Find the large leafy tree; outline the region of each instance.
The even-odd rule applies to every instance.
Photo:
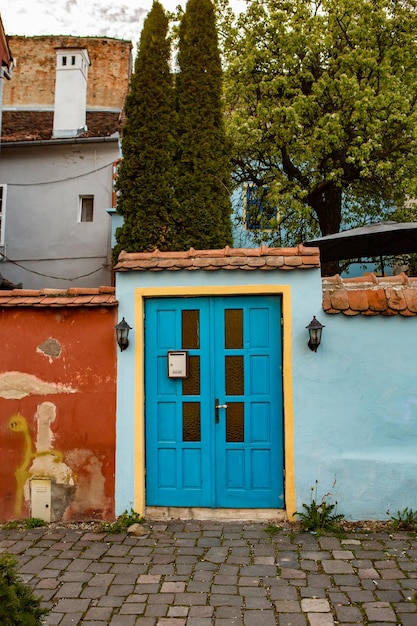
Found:
[[[222,72],[213,7],[210,0],[188,0],[179,28],[178,59],[178,70],[175,87],[178,118],[177,145],[177,170],[176,193],[180,214],[176,224],[176,249],[193,247],[203,249],[216,248],[231,244],[230,157],[226,140],[222,102]]]
[[[156,0],[145,21],[140,40],[134,70],[124,108],[125,119],[122,130],[122,146],[123,158],[119,167],[116,186],[118,192],[117,211],[124,219],[123,226],[116,230],[117,243],[113,252],[115,260],[120,251],[149,251],[157,248],[164,250],[172,248],[176,208],[174,193],[175,173],[174,161],[175,143],[175,109],[172,72],[170,67],[171,49],[168,33],[168,19],[160,3]]]
[[[227,69],[228,126],[234,139],[235,179],[268,188],[269,198],[279,209],[272,240],[285,244],[297,243],[313,235],[336,233],[344,226],[364,224],[371,219],[384,217],[395,206],[402,206],[407,196],[417,197],[417,1],[410,0],[247,0],[247,10],[227,33],[224,46]]]

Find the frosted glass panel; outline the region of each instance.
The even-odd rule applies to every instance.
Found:
[[[236,349],[243,348],[243,309],[225,309],[225,349]]]
[[[201,441],[200,412],[200,403],[196,402],[183,402],[183,442],[191,442]]]
[[[226,381],[226,395],[244,395],[244,361],[243,356],[226,356],[225,359]]]
[[[200,356],[188,356],[188,376],[189,377],[182,379],[182,391],[183,395],[200,395]]]
[[[200,310],[182,310],[182,349],[198,349],[200,346]]]
[[[226,442],[244,442],[244,403],[240,402],[235,403],[228,403],[228,407],[226,413]]]

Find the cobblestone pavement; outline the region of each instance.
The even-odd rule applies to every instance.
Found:
[[[352,532],[341,539],[330,536],[318,538],[312,534],[298,534],[284,528],[271,537],[266,524],[170,521],[154,523],[144,537],[95,533],[78,526],[71,528],[48,527],[29,530],[0,530],[0,551],[18,555],[20,574],[52,610],[45,622],[49,625],[174,626],[244,625],[249,626],[345,626],[356,624],[386,626],[417,626],[417,537],[403,532]]]

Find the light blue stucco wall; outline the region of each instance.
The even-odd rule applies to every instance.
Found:
[[[295,478],[297,510],[310,501],[311,489],[318,480],[318,496],[331,491],[331,501],[338,500],[338,510],[351,519],[382,519],[408,506],[416,509],[417,457],[417,389],[414,384],[415,358],[417,351],[417,318],[327,315],[323,312],[320,270],[284,271],[216,271],[134,272],[118,273],[116,277],[116,293],[119,304],[119,320],[123,315],[132,327],[135,319],[134,296],[136,287],[248,285],[252,284],[289,285],[291,289],[292,360]],[[134,481],[133,462],[135,391],[135,328],[132,329],[130,349],[118,354],[118,386],[116,464],[116,510],[118,514],[133,506]],[[309,351],[307,326],[314,315],[325,325],[322,344],[316,353]]]
[[[417,390],[415,386],[415,356],[417,348],[417,317],[403,317],[322,315],[321,320],[326,326],[323,332],[323,343],[304,371],[302,380],[294,379],[295,449],[298,502],[309,502],[310,488],[319,480],[319,496],[330,490],[333,500],[338,500],[338,511],[353,519],[384,519],[389,511],[393,514],[407,506],[416,508],[417,464]]]

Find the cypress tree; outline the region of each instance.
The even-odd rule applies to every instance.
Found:
[[[176,235],[175,248],[180,249],[206,249],[221,248],[232,243],[230,187],[229,188],[230,163],[224,126],[222,103],[222,72],[213,7],[210,0],[188,0],[179,28],[179,38],[178,59],[179,71],[176,76],[176,102],[178,117],[177,140],[177,171],[176,196],[180,210],[176,225]]]
[[[156,0],[144,23],[134,68],[124,109],[125,120],[122,129],[122,146],[123,158],[119,167],[116,186],[118,192],[117,211],[124,219],[124,224],[116,232],[117,243],[113,251],[114,261],[121,250],[134,251],[169,250],[172,246],[172,220],[174,212],[174,150],[175,108],[172,73],[170,69],[170,41],[168,35],[168,19],[161,4]]]

